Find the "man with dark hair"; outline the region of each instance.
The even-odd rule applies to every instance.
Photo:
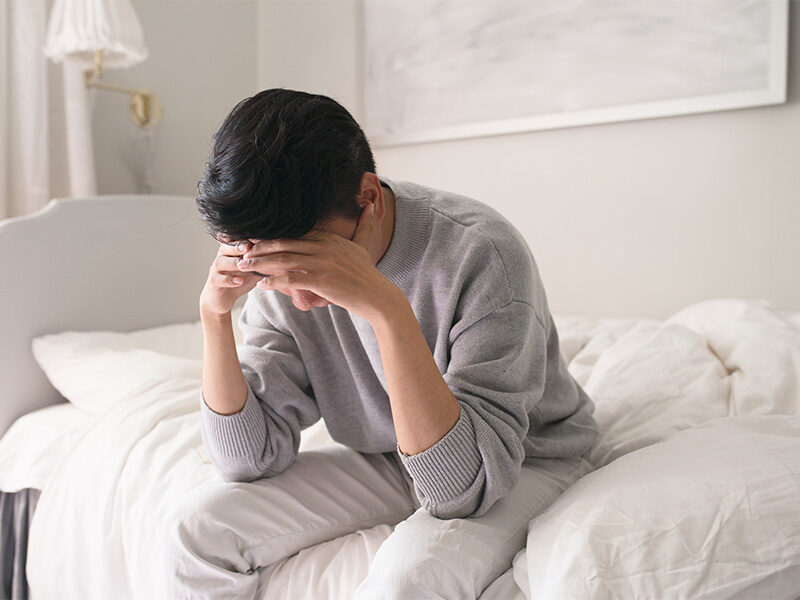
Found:
[[[265,90],[236,104],[216,134],[196,202],[209,231],[221,244],[199,301],[204,333],[202,420],[203,444],[225,481],[259,481],[260,506],[241,506],[241,523],[269,520],[270,527],[236,543],[250,550],[253,562],[263,567],[321,541],[380,524],[398,525],[378,550],[357,598],[475,598],[506,569],[525,543],[528,521],[547,507],[566,487],[593,468],[585,458],[598,433],[593,402],[567,371],[535,260],[519,231],[494,209],[470,197],[377,175],[371,149],[359,125],[341,105],[326,96],[280,88]],[[187,538],[185,551],[198,560],[185,562],[178,575],[186,589],[218,589],[221,597],[241,590],[243,574],[216,560],[206,541]],[[313,453],[298,453],[301,431],[322,418],[337,446]],[[239,321],[244,343],[235,343],[230,313],[237,298],[248,293]]]

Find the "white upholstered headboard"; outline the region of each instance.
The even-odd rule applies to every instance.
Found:
[[[50,384],[31,354],[31,339],[39,335],[70,330],[104,330],[125,331],[199,319],[198,300],[219,244],[205,230],[193,198],[177,196],[110,195],[85,198],[55,199],[34,214],[0,221],[0,437],[20,415],[64,400]]]

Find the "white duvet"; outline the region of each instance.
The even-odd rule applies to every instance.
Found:
[[[595,416],[603,432],[590,457],[598,469],[577,482],[529,524],[527,547],[518,553],[508,571],[486,590],[481,599],[694,597],[701,598],[798,598],[800,587],[800,314],[783,311],[767,302],[730,299],[697,303],[664,320],[556,317],[564,356],[571,372],[596,402]],[[27,574],[33,600],[56,598],[94,599],[164,598],[171,572],[173,536],[179,525],[197,514],[198,504],[235,486],[245,502],[250,484],[223,482],[203,454],[199,415],[199,374],[181,362],[178,376],[158,377],[173,356],[167,354],[157,370],[142,369],[142,384],[99,414],[61,459],[40,497],[30,531]],[[268,568],[258,564],[240,573],[241,598],[347,599],[366,574],[371,558],[392,528],[379,526],[313,546]],[[320,423],[304,433],[301,450],[332,443]],[[220,544],[232,566],[245,562],[233,544]],[[113,368],[105,355],[103,375],[113,387]]]

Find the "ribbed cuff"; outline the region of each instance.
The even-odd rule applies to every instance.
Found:
[[[463,406],[458,421],[448,433],[431,447],[417,454],[405,455],[397,445],[397,451],[404,465],[421,491],[435,504],[450,501],[462,495],[474,482],[482,465],[482,460],[476,442],[473,425]]]
[[[260,456],[266,440],[266,426],[263,412],[256,397],[248,385],[248,395],[244,406],[240,412],[229,415],[223,415],[215,412],[207,405],[201,391],[202,403],[202,425],[205,430],[209,441],[218,455],[227,457],[244,458],[251,460],[256,456]]]

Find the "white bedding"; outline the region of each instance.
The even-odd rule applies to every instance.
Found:
[[[47,480],[52,475],[59,460],[76,442],[85,429],[94,421],[95,417],[79,409],[69,402],[64,402],[28,413],[14,421],[0,440],[0,492],[15,492],[25,488],[44,489]]]
[[[581,597],[645,597],[672,595],[712,598],[733,596],[795,598],[800,587],[800,392],[800,314],[784,312],[766,302],[730,299],[694,304],[666,320],[555,317],[569,369],[597,404],[595,414],[603,432],[591,455],[599,469],[580,480],[529,526],[528,547],[517,554],[512,567],[484,593],[481,600]],[[204,456],[199,427],[199,379],[184,371],[181,376],[147,383],[138,393],[103,410],[64,447],[39,500],[30,533],[27,574],[32,598],[161,598],[169,574],[171,534],[190,516],[200,499],[228,494],[233,485],[246,501],[249,483],[224,483]],[[242,577],[243,598],[347,598],[365,575],[370,559],[392,527],[380,526],[311,547],[269,568],[257,565]],[[304,432],[301,450],[331,443],[321,423]],[[8,444],[0,440],[0,465]],[[242,555],[222,557],[241,565]]]
[[[750,415],[718,418],[680,432],[667,439],[625,455],[576,482],[543,513],[529,524],[527,547],[514,558],[514,576],[528,598],[688,598],[797,599],[800,588],[800,415]]]

